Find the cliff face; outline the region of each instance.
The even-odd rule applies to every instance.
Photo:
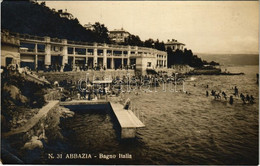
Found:
[[[2,29],[7,29],[11,31],[20,33],[41,36],[47,36],[61,38],[65,38],[69,40],[83,41],[88,42],[95,42],[96,40],[95,33],[91,31],[85,29],[79,22],[76,18],[62,18],[59,13],[51,10],[50,8],[46,7],[44,3],[39,4],[34,2],[24,1],[3,1],[1,5],[1,9],[2,11],[1,15]]]
[[[28,119],[36,113],[38,108],[40,108],[45,104],[44,95],[46,93],[47,85],[41,85],[29,80],[27,80],[25,76],[16,71],[3,70],[5,71],[1,75],[1,99],[2,97],[1,104],[2,108],[1,115],[2,120],[3,118],[2,125],[2,131],[7,131],[11,128],[15,127],[20,124],[19,121],[24,119]]]

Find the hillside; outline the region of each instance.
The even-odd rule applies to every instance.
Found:
[[[259,55],[257,54],[206,54],[198,53],[198,55],[202,58],[206,60],[211,60],[219,62],[222,65],[259,65]]]
[[[46,6],[45,7],[45,2],[37,3],[39,2],[21,1],[2,1],[2,29],[6,29],[12,32],[18,32],[18,33],[34,35],[39,36],[49,36],[55,38],[66,39],[70,40],[88,42],[107,43],[111,43],[111,42],[108,36],[108,30],[104,24],[96,23],[93,25],[94,29],[93,31],[85,29],[79,22],[77,18],[74,18],[72,14],[65,11],[57,11]],[[191,50],[181,51],[177,51],[167,50],[168,56],[168,68],[175,64],[187,64],[193,67],[200,67],[204,64],[207,64],[207,62],[198,57],[193,54]],[[164,43],[158,40],[148,39],[144,41],[140,40],[139,36],[134,35],[130,35],[124,42],[119,44],[126,45],[141,46],[150,48],[154,48],[159,50],[166,51]]]
[[[25,1],[3,1],[1,7],[2,13],[2,20],[1,18],[2,25],[1,29],[7,29],[11,31],[20,33],[41,36],[47,36],[61,38],[65,38],[69,40],[81,41],[90,42],[108,42],[108,36],[101,36],[96,32],[85,29],[79,22],[77,18],[71,18],[61,17],[59,12],[49,9],[51,8],[46,7],[44,2],[40,3]]]

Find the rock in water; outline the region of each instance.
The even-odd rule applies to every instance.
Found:
[[[33,136],[31,140],[29,142],[25,143],[24,147],[23,148],[25,149],[32,150],[36,148],[43,148],[43,144],[40,140],[39,141],[37,136]]]
[[[71,117],[73,117],[75,113],[74,112],[69,110],[69,109],[62,107],[60,107],[60,110],[62,117],[66,118]]]

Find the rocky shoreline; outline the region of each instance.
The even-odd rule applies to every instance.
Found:
[[[222,72],[190,72],[185,74],[189,76],[194,75],[244,75],[244,73],[240,72],[242,73],[236,73]]]
[[[73,112],[68,109],[64,107],[58,106],[53,107],[46,116],[40,119],[36,125],[28,131],[24,133],[21,133],[10,136],[6,138],[2,138],[2,162],[11,164],[9,163],[17,164],[22,162],[27,159],[26,158],[26,154],[29,152],[33,152],[35,153],[39,152],[39,149],[43,149],[48,143],[49,142],[54,141],[59,139],[63,139],[63,137],[61,133],[60,132],[60,128],[59,126],[61,117],[62,118],[67,118],[72,117],[74,116],[74,112]],[[40,155],[34,155],[36,161]],[[33,162],[34,159],[32,157],[31,161]]]

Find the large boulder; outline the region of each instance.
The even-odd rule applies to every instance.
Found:
[[[21,101],[19,102],[24,103],[28,102],[28,99],[24,96],[22,95],[20,89],[13,85],[9,85],[5,84],[3,88],[3,91],[9,92],[10,94],[11,99]]]
[[[63,107],[59,107],[60,112],[62,117],[64,118],[73,117],[75,113],[72,111],[71,111],[67,108]]]
[[[37,136],[33,136],[31,140],[29,142],[25,143],[24,147],[23,148],[25,149],[32,150],[36,148],[43,148],[43,144],[41,140],[39,140]]]

